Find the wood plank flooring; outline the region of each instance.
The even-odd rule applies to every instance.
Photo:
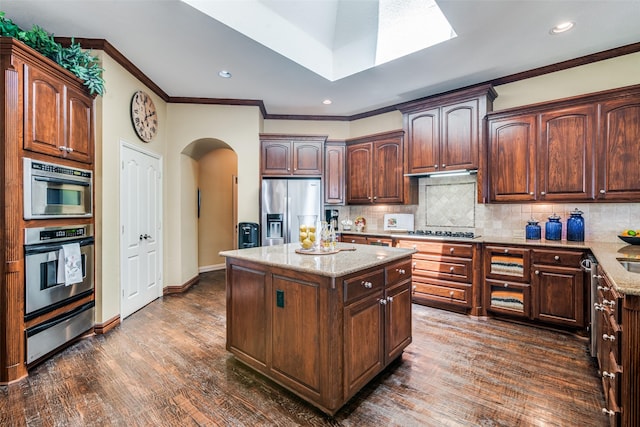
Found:
[[[600,412],[604,404],[596,369],[588,354],[586,338],[492,319],[479,319],[414,304],[413,341],[400,360],[370,383],[333,417],[327,416],[289,392],[235,360],[225,349],[225,299],[224,270],[202,274],[200,283],[183,294],[167,296],[136,312],[108,334],[85,338],[33,369],[26,380],[0,388],[0,426],[397,426],[605,426],[609,420]]]

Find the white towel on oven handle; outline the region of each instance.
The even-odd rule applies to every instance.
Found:
[[[57,283],[63,283],[67,286],[82,282],[83,278],[82,271],[82,261],[80,247],[79,243],[64,244],[59,252],[58,259]]]

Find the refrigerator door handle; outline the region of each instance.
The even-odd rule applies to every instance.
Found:
[[[291,198],[289,197],[285,197],[286,216],[285,220],[287,223],[285,228],[286,230],[286,235],[287,233],[284,244],[285,243],[291,243],[291,236],[292,220],[291,216],[290,207]]]

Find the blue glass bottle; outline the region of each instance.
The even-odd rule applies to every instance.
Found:
[[[584,219],[582,216],[583,212],[576,208],[574,211],[570,212],[570,217],[567,221],[567,241],[584,241],[585,230],[584,225]]]
[[[548,216],[549,221],[545,223],[545,240],[561,240],[562,232],[562,224],[560,221],[561,217],[554,213],[549,218]]]
[[[540,225],[538,225],[539,222],[533,218],[531,218],[531,219],[527,221],[527,224],[525,228],[526,239],[531,240],[540,240],[541,238],[541,229]]]

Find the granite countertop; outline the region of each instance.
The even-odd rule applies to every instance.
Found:
[[[462,241],[472,243],[495,244],[504,244],[524,246],[536,246],[540,247],[590,250],[598,261],[615,288],[623,294],[640,296],[640,274],[629,272],[618,262],[617,258],[637,259],[640,263],[640,246],[629,245],[623,242],[604,242],[594,241],[574,242],[563,240],[559,241],[537,240],[527,240],[523,238],[517,238],[486,236],[480,236],[473,239],[427,236],[402,233],[395,234],[384,231],[366,231],[362,232],[350,231],[343,231],[342,234],[351,234],[384,237],[395,239],[424,240],[436,241],[440,240],[455,241]]]
[[[300,248],[299,242],[290,244],[231,250],[220,252],[220,256],[245,260],[267,265],[332,277],[339,277],[406,257],[415,252],[415,250],[380,246],[338,243],[338,248],[357,248],[353,251],[342,251],[331,254],[299,254],[294,251]]]

